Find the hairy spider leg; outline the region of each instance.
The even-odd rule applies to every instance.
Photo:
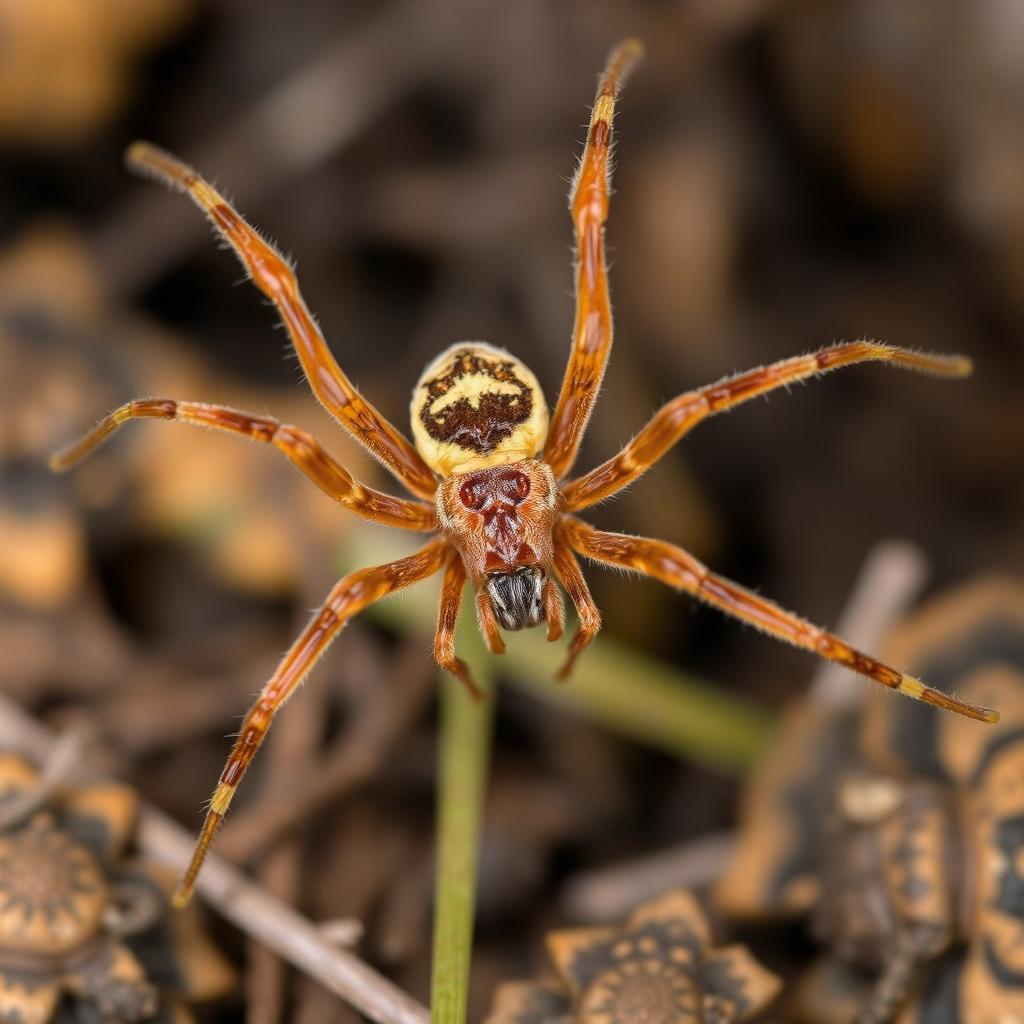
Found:
[[[246,716],[212,798],[191,861],[173,899],[178,907],[187,903],[215,832],[226,814],[235,791],[261,744],[277,712],[303,681],[315,663],[347,621],[371,604],[396,591],[434,575],[444,566],[449,550],[447,542],[438,538],[414,554],[380,566],[357,571],[339,581],[304,631],[293,644]]]
[[[844,666],[859,674],[910,697],[969,718],[989,723],[999,721],[998,712],[951,697],[856,650],[838,637],[800,618],[741,586],[711,572],[685,550],[663,541],[601,531],[574,517],[566,517],[561,526],[574,550],[587,558],[610,565],[635,570],[688,593],[728,614],[782,640]]]
[[[279,253],[254,230],[212,186],[190,167],[152,144],[137,141],[130,146],[125,157],[130,169],[151,175],[168,185],[186,192],[207,215],[215,230],[232,246],[254,284],[273,302],[285,324],[313,392],[331,414],[373,453],[411,492],[422,498],[433,499],[438,481],[409,440],[355,389],[332,355],[321,332],[300,293],[295,273]]]
[[[479,626],[484,637],[489,653],[496,655],[505,654],[506,646],[501,635],[499,626],[490,595],[484,587],[476,592],[475,604]]]
[[[685,393],[666,403],[618,454],[587,473],[567,483],[563,488],[566,508],[571,511],[583,509],[616,493],[642,475],[685,435],[707,417],[730,410],[741,403],[799,381],[819,376],[833,370],[863,362],[877,361],[942,377],[963,378],[972,372],[971,360],[963,356],[922,353],[881,343],[863,340],[829,346],[809,355],[790,358],[727,378],[713,384]]]
[[[605,257],[604,227],[608,213],[612,127],[616,98],[628,73],[644,52],[641,42],[630,38],[619,45],[611,53],[599,83],[590,123],[585,150],[573,185],[570,204],[576,243],[576,309],[570,354],[557,404],[553,413],[543,456],[558,480],[565,476],[573,464],[603,378],[612,342],[612,318]]]
[[[316,439],[300,428],[218,405],[162,399],[144,399],[127,403],[108,415],[83,437],[51,458],[50,467],[63,472],[91,453],[124,423],[137,419],[173,420],[239,435],[274,446],[327,495],[356,514],[375,522],[405,529],[427,531],[437,528],[436,514],[433,506],[388,495],[363,485],[325,451]]]
[[[467,576],[461,556],[453,548],[449,555],[443,579],[440,596],[438,622],[434,640],[434,658],[438,665],[450,673],[463,683],[474,698],[481,699],[483,694],[466,663],[455,654],[454,640],[457,620]]]
[[[545,617],[548,625],[547,638],[549,642],[557,641],[564,634],[565,618],[564,605],[560,589],[553,579],[549,577],[544,583],[543,598]]]
[[[560,526],[557,532],[554,553],[554,569],[576,610],[579,622],[577,630],[569,646],[567,658],[557,674],[559,680],[567,680],[579,655],[594,640],[601,628],[601,614],[592,597],[578,562]]]

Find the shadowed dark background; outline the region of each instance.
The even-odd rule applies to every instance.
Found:
[[[119,402],[145,395],[224,402],[308,426],[361,480],[396,488],[315,405],[268,310],[186,200],[126,175],[120,155],[133,138],[149,138],[194,163],[297,262],[304,294],[347,374],[403,430],[411,388],[425,362],[454,340],[483,338],[524,358],[554,401],[566,359],[572,315],[571,234],[565,199],[599,68],[614,41],[636,34],[649,51],[618,107],[616,189],[608,230],[617,341],[579,464],[584,469],[614,452],[665,398],[733,372],[858,336],[971,356],[976,375],[955,384],[870,365],[846,370],[707,423],[629,491],[590,516],[601,526],[670,538],[719,570],[825,625],[833,625],[871,544],[890,535],[915,540],[933,563],[932,587],[1024,562],[1024,417],[1021,393],[1024,314],[1024,16],[1006,0],[643,2],[391,3],[42,0],[0,7],[0,643],[4,688],[57,725],[87,719],[105,738],[111,766],[190,824],[217,775],[231,724],[330,580],[353,524],[270,452],[176,426],[131,426],[94,461],[63,479],[47,474],[45,456]],[[575,869],[730,825],[738,782],[636,748],[511,695],[499,708],[497,865],[484,882],[476,1018],[494,981],[538,961],[540,928],[557,920],[557,884]],[[291,839],[270,885],[318,919],[352,914],[369,920],[368,953],[418,996],[425,994],[433,750],[428,643],[364,623],[351,628],[295,704],[291,743],[265,752],[241,806],[277,773],[302,764],[383,686],[409,687],[412,723],[327,817]],[[594,569],[589,574],[609,634],[703,676],[773,712],[803,691],[813,662],[657,586]],[[249,1016],[337,1020],[335,1003],[294,979],[268,983],[250,973]],[[516,820],[537,794],[558,796],[548,822]],[[564,809],[588,785],[601,791],[583,822]],[[239,962],[263,956],[217,925]],[[501,847],[503,834],[532,836],[522,849]],[[208,1014],[240,1017],[243,997]],[[271,986],[260,1012],[251,1003],[262,982]]]

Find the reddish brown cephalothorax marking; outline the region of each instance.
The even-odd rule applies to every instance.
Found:
[[[177,420],[251,438],[275,446],[322,490],[355,514],[379,523],[432,533],[427,543],[413,555],[341,579],[267,683],[245,721],[216,791],[177,899],[187,900],[210,841],[274,716],[347,621],[370,603],[439,572],[444,572],[434,650],[438,663],[477,692],[466,665],[454,654],[454,627],[466,580],[474,587],[479,624],[492,653],[503,652],[502,632],[546,623],[551,641],[563,634],[561,584],[580,616],[563,675],[600,629],[600,616],[575,556],[642,571],[783,639],[844,665],[904,694],[984,721],[996,721],[995,712],[955,700],[856,651],[833,636],[710,572],[687,553],[664,542],[604,533],[570,515],[621,490],[641,475],[700,421],[761,394],[839,367],[874,360],[954,378],[968,374],[971,363],[962,357],[931,356],[869,341],[840,345],[687,392],[665,405],[619,454],[582,476],[567,481],[600,386],[612,344],[612,321],[604,253],[604,227],[609,205],[609,159],[616,97],[642,48],[632,39],[613,49],[600,82],[570,204],[577,250],[576,309],[570,355],[549,429],[548,409],[536,376],[515,356],[480,341],[452,345],[427,367],[414,390],[411,406],[413,444],[360,395],[338,365],[303,300],[292,268],[204,179],[176,158],[146,143],[135,143],[126,154],[129,165],[186,192],[204,211],[282,318],[313,391],[330,413],[385,465],[418,500],[385,495],[358,482],[307,433],[276,421],[213,405],[167,400],[131,401],[106,417],[91,433],[52,459],[54,469],[65,469],[89,453],[121,424],[139,418]]]
[[[438,515],[443,527],[458,543],[471,580],[480,582],[487,573],[510,572],[523,567],[549,567],[552,559],[552,531],[559,502],[559,492],[547,466],[535,460],[524,461],[451,477],[441,484],[438,499]]]
[[[487,542],[487,552],[484,569],[488,572],[509,572],[520,566],[532,566],[538,564],[538,556],[523,535],[524,524],[520,514],[520,507],[532,490],[529,476],[513,464],[512,467],[481,471],[464,477],[459,487],[459,499],[465,509],[481,517]]]

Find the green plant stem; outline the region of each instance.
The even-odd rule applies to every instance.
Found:
[[[469,663],[486,696],[483,700],[473,699],[461,684],[444,674],[439,681],[440,697],[439,788],[437,823],[437,857],[431,991],[431,1017],[433,1024],[462,1024],[466,1021],[468,989],[477,878],[477,866],[482,814],[488,770],[495,694],[485,658],[473,657]],[[473,624],[463,617],[458,631],[464,635]]]

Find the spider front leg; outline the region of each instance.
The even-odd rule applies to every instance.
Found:
[[[356,514],[375,522],[412,530],[434,530],[437,526],[435,509],[427,504],[394,497],[365,486],[354,479],[350,473],[327,453],[311,435],[297,427],[283,424],[269,417],[261,417],[217,405],[161,399],[145,399],[127,403],[107,416],[81,439],[51,458],[50,465],[56,471],[64,471],[90,454],[124,423],[137,419],[173,420],[244,436],[256,441],[273,445],[326,494]]]
[[[434,640],[434,657],[439,666],[450,673],[463,683],[474,698],[481,699],[484,695],[464,661],[455,655],[454,641],[456,625],[467,576],[461,555],[453,549],[450,553],[441,588],[438,623]]]
[[[578,511],[611,496],[641,476],[684,436],[706,418],[729,410],[755,397],[840,368],[870,361],[877,361],[942,377],[959,378],[970,374],[973,365],[967,357],[934,355],[869,341],[858,341],[834,345],[812,354],[787,359],[734,376],[679,396],[664,405],[626,446],[614,457],[563,487],[565,506],[569,511]]]
[[[434,540],[415,554],[377,567],[359,570],[338,582],[304,631],[294,643],[246,716],[213,796],[189,866],[175,894],[174,903],[182,907],[188,900],[215,832],[226,814],[235,791],[267,733],[277,712],[300,685],[315,663],[347,621],[369,605],[396,591],[434,575],[445,563],[449,548],[446,541]]]
[[[573,464],[604,374],[612,342],[612,318],[605,257],[604,227],[608,213],[612,127],[616,98],[627,75],[642,53],[640,41],[631,39],[620,44],[611,54],[600,80],[592,113],[586,146],[573,186],[570,204],[577,250],[576,283],[576,308],[571,351],[557,403],[551,421],[543,458],[550,466],[556,479],[563,477]]]
[[[486,589],[482,588],[476,592],[475,605],[479,625],[489,652],[495,655],[503,655],[506,651],[506,646],[501,636],[500,628],[491,598]]]
[[[566,517],[561,526],[573,549],[586,557],[609,565],[636,570],[681,590],[775,637],[853,670],[907,696],[979,721],[994,723],[999,720],[999,712],[971,704],[947,695],[856,650],[837,636],[811,624],[741,586],[713,573],[683,549],[662,541],[600,531],[574,517]]]
[[[412,444],[370,403],[360,395],[334,359],[321,332],[302,297],[292,267],[238,213],[226,199],[189,166],[149,143],[135,142],[125,154],[129,167],[154,176],[169,186],[185,191],[207,215],[216,231],[231,245],[253,282],[275,306],[286,327],[313,392],[332,415],[393,472],[398,479],[415,494],[432,501],[437,487],[436,478]]]
[[[549,577],[544,583],[543,597],[545,616],[547,624],[547,641],[552,642],[557,641],[564,634],[565,618],[564,605],[559,587],[553,579]]]

